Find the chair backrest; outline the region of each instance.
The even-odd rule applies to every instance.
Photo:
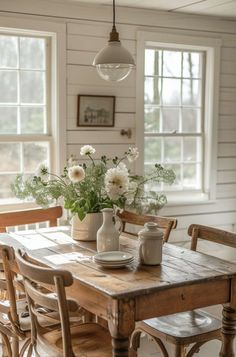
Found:
[[[3,270],[4,270],[5,278],[0,280],[0,286],[3,291],[5,290],[9,301],[9,307],[2,300],[0,303],[0,312],[7,314],[11,323],[12,330],[20,337],[25,338],[24,332],[20,329],[19,318],[17,309],[16,296],[15,278],[17,277],[17,268],[15,260],[15,256],[13,248],[5,245],[0,245],[0,258],[2,262]],[[17,283],[18,289],[21,284],[18,282]],[[21,293],[23,289],[21,286]]]
[[[45,209],[32,209],[28,210],[16,211],[4,212],[0,213],[0,232],[6,232],[7,227],[17,226],[36,223],[49,221],[50,227],[57,226],[57,219],[62,216],[62,206],[55,206],[57,207],[52,207]]]
[[[198,239],[208,240],[209,241],[224,245],[231,247],[236,248],[236,233],[230,232],[215,228],[207,226],[196,224],[191,224],[188,229],[188,235],[191,236],[191,250],[192,250],[196,251],[197,247]]]
[[[24,279],[25,288],[28,300],[30,314],[32,325],[32,341],[34,344],[37,340],[37,336],[39,336],[46,332],[45,328],[40,323],[39,315],[37,311],[39,306],[45,309],[49,309],[50,311],[54,311],[59,314],[60,322],[62,331],[63,349],[63,357],[69,357],[73,356],[71,340],[69,317],[69,312],[75,312],[78,308],[77,302],[71,299],[66,299],[65,287],[72,285],[73,281],[73,278],[70,272],[64,270],[60,270],[43,267],[33,264],[30,257],[18,250],[15,254],[16,256],[16,261],[20,271]],[[56,294],[49,294],[42,289],[39,289],[40,285],[45,286],[46,285],[49,290],[55,291]]]
[[[160,216],[150,215],[144,215],[131,212],[127,211],[124,210],[122,213],[118,213],[118,215],[121,220],[123,225],[122,230],[125,233],[131,234],[132,235],[137,236],[137,233],[134,233],[126,229],[126,224],[128,223],[129,224],[141,226],[148,222],[154,222],[158,224],[159,228],[163,229],[164,236],[163,237],[163,242],[167,242],[169,238],[171,230],[177,227],[177,219],[173,218]]]

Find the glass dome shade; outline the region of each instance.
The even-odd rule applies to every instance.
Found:
[[[93,64],[97,69],[99,75],[104,79],[108,81],[120,81],[127,77],[131,71],[135,66],[133,58],[129,51],[123,47],[119,41],[110,41],[103,49],[98,52],[94,59]]]

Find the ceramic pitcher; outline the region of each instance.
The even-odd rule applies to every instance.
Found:
[[[138,233],[139,241],[139,253],[140,261],[142,264],[149,265],[157,265],[161,263],[162,259],[163,232],[158,229],[158,225],[156,223],[152,222],[147,222],[149,223],[145,223],[144,228]]]
[[[119,250],[119,238],[121,231],[122,223],[121,225],[121,221],[118,216],[114,216],[114,212],[112,208],[105,208],[102,210],[103,216],[103,223],[102,225],[97,232],[97,251],[99,252],[110,251],[115,251]],[[119,229],[115,226],[114,218],[120,222],[120,225]]]

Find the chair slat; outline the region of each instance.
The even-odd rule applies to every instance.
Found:
[[[36,223],[49,221],[50,227],[57,226],[57,219],[62,216],[62,206],[55,206],[57,207],[52,207],[45,209],[32,209],[28,210],[16,211],[4,212],[0,213],[0,232],[6,232],[7,227],[17,226]]]
[[[236,248],[236,233],[226,231],[212,227],[197,224],[193,224],[189,226],[188,231],[188,235],[191,236],[191,242],[192,240],[191,249],[196,251],[197,247],[197,242],[198,238],[216,243],[231,247]]]
[[[123,232],[133,235],[137,236],[137,233],[135,233],[131,232],[126,229],[126,224],[128,223],[129,224],[141,226],[148,222],[154,222],[158,224],[159,228],[163,229],[164,234],[163,239],[164,242],[167,242],[169,238],[172,229],[175,229],[177,225],[177,219],[169,217],[150,215],[136,214],[138,213],[130,212],[125,210],[121,213],[118,213],[118,216],[121,220],[123,224]]]

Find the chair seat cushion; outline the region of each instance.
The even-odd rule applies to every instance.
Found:
[[[183,338],[187,338],[191,337],[208,332],[216,331],[221,328],[221,321],[206,312],[202,310],[195,310],[186,312],[169,315],[161,317],[145,320],[139,325],[145,330],[145,325],[149,328],[148,331],[150,334],[150,328],[153,329],[153,333],[155,333],[155,330],[159,331],[164,334],[180,339]]]
[[[73,351],[75,356],[98,357],[111,357],[112,355],[111,338],[109,332],[103,327],[97,324],[93,323],[87,323],[83,324],[75,325],[71,327],[71,332]],[[42,356],[59,357],[63,357],[62,344],[62,340],[61,329],[57,329],[49,332],[41,336],[37,335],[37,341],[36,350],[38,354]]]

